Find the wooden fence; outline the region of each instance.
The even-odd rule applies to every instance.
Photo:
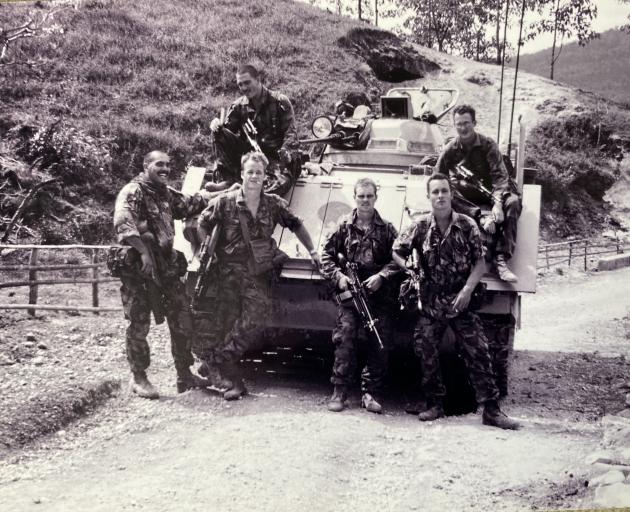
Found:
[[[101,252],[108,250],[111,246],[75,245],[8,245],[0,244],[0,254],[7,250],[14,251],[30,251],[28,264],[6,265],[0,264],[0,272],[28,272],[28,279],[22,279],[11,281],[0,280],[0,288],[29,287],[29,295],[28,304],[0,304],[0,309],[26,309],[29,315],[34,316],[36,310],[84,311],[96,313],[107,311],[121,311],[122,307],[104,307],[99,305],[99,284],[119,281],[115,278],[99,276],[99,271],[105,267],[105,259],[99,256]],[[92,306],[45,305],[38,304],[39,287],[43,285],[78,284],[91,284]],[[54,251],[80,250],[86,252],[90,263],[78,264],[39,264],[40,253],[47,250]],[[78,271],[91,270],[91,277],[55,278],[40,278],[42,272],[60,271],[64,270]]]
[[[594,259],[598,259],[605,255],[622,254],[630,250],[630,242],[625,242],[619,239],[607,241],[584,239],[578,239],[565,242],[546,244],[540,245],[538,251],[537,268],[539,269],[555,267],[565,265],[569,267],[574,266],[579,266],[585,270],[589,270],[589,262]]]

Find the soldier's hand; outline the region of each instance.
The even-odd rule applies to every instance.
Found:
[[[223,125],[222,121],[218,118],[214,118],[210,123],[210,127],[211,131],[215,133],[219,131],[222,127]]]
[[[312,264],[315,269],[319,269],[321,264],[319,253],[318,254],[317,250],[313,249],[313,250],[309,252]]]
[[[278,153],[281,161],[282,162],[286,165],[290,164],[292,160],[292,155],[290,151],[284,148],[281,148]]]
[[[240,183],[236,182],[232,184],[227,191],[229,192],[231,191],[235,191],[243,187],[242,186]]]
[[[345,291],[349,289],[350,283],[349,279],[347,276],[343,275],[339,280],[338,284],[338,288],[342,291]]]
[[[148,277],[152,277],[153,276],[153,272],[154,270],[151,258],[146,254],[142,253],[141,256],[141,273],[146,276]]]
[[[493,234],[496,232],[496,225],[493,217],[491,216],[487,216],[482,220],[481,224],[483,229],[486,233]]]
[[[371,292],[376,292],[382,285],[383,281],[383,277],[379,274],[374,274],[376,275],[371,276],[363,282],[364,286]]]
[[[454,300],[452,306],[454,312],[459,313],[465,311],[469,304],[472,296],[473,289],[465,285],[458,294]]]
[[[492,209],[492,215],[496,224],[501,224],[504,220],[503,208],[501,203],[499,202],[500,203],[495,203]]]

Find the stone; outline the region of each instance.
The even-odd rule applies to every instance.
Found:
[[[9,356],[5,354],[0,354],[0,366],[8,366],[13,365],[17,362]]]
[[[32,341],[32,342],[36,341],[36,336],[32,333],[27,333],[26,336],[26,340],[28,341]]]
[[[606,415],[602,420],[602,425],[604,428],[604,432],[603,441],[605,446],[625,447],[630,446],[630,418],[619,415]]]
[[[33,348],[35,345],[36,344],[32,341],[26,341],[22,343],[22,346],[25,348]]]
[[[31,362],[36,366],[40,366],[44,364],[44,358],[40,357],[34,357]]]
[[[619,470],[610,470],[596,477],[592,478],[589,482],[589,486],[592,487],[604,485],[611,485],[617,483],[623,482],[625,480],[625,476],[623,472]]]
[[[39,342],[37,345],[37,348],[43,350],[47,350],[48,348],[47,344],[43,342]]]
[[[626,507],[630,506],[630,484],[624,483],[616,483],[611,485],[606,485],[598,487],[595,492],[594,504],[603,508],[622,507]]]
[[[630,447],[622,448],[619,452],[619,456],[620,462],[624,463],[622,464],[630,465]]]

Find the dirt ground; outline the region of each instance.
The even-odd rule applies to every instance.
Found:
[[[382,417],[360,410],[358,390],[352,397],[350,409],[337,415],[327,411],[329,361],[311,353],[266,355],[261,363],[248,363],[249,396],[235,403],[227,403],[211,390],[176,394],[166,328],[153,329],[151,377],[162,392],[161,400],[147,401],[128,395],[126,388],[127,371],[123,348],[124,321],[118,313],[76,316],[50,312],[29,320],[24,311],[2,314],[0,401],[3,405],[0,426],[0,510],[222,510],[294,510],[307,507],[313,510],[519,510],[588,508],[593,495],[587,484],[591,472],[584,456],[598,449],[602,434],[601,416],[623,409],[622,384],[630,378],[630,298],[626,291],[630,268],[608,273],[551,273],[540,280],[539,293],[523,298],[523,325],[517,336],[510,395],[502,407],[525,425],[521,431],[509,432],[482,426],[479,414],[451,417],[426,425],[404,411],[412,397],[400,379],[393,379]],[[27,442],[40,430],[51,424],[62,430]],[[1,300],[20,300],[3,290]],[[51,415],[53,422],[43,422],[40,413]],[[116,303],[113,286],[107,300]],[[90,408],[89,404],[101,401],[101,407]],[[66,300],[76,300],[68,290]],[[63,427],[67,417],[76,418]]]

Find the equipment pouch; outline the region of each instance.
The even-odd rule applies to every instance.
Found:
[[[137,265],[139,258],[137,251],[132,247],[128,246],[111,246],[108,251],[107,255],[106,264],[111,276],[120,278],[125,271],[134,271],[134,266]]]
[[[402,283],[400,287],[399,295],[398,299],[401,309],[409,311],[416,311],[418,307],[418,294],[412,278],[406,278]]]
[[[284,263],[289,257],[288,255],[279,249],[275,240],[273,238],[269,239],[256,239],[250,241],[251,252],[253,257],[253,262],[251,270],[254,275],[259,275],[272,270],[281,268]]]

